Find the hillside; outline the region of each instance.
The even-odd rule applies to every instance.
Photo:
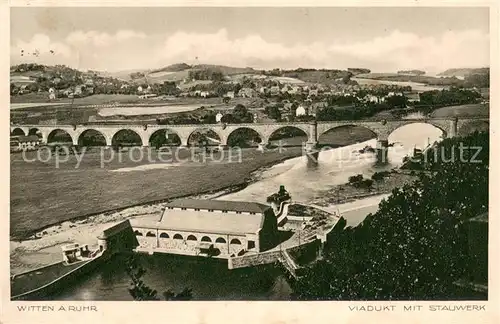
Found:
[[[453,77],[465,77],[469,75],[478,74],[485,74],[489,73],[489,67],[485,67],[481,68],[457,68],[449,69],[445,71],[438,74],[437,73],[438,76]]]

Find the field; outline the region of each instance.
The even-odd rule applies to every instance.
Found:
[[[432,112],[431,117],[440,117],[463,116],[485,116],[485,117],[489,116],[489,104],[469,104],[467,105],[451,106],[440,108]]]
[[[24,161],[21,154],[11,154],[11,207],[10,221],[11,236],[15,238],[28,236],[35,230],[73,218],[138,204],[210,191],[217,191],[229,187],[243,185],[251,178],[252,172],[264,166],[275,164],[285,159],[301,155],[302,147],[291,147],[284,151],[270,150],[263,153],[253,149],[242,150],[241,163],[236,163],[238,155],[234,153],[230,164],[227,150],[222,157],[218,154],[203,164],[199,153],[193,156],[199,162],[180,162],[190,156],[190,151],[180,149],[178,158],[172,157],[175,163],[164,163],[170,156],[163,156],[163,163],[155,151],[151,151],[150,158],[144,153],[145,158],[138,162],[141,153],[138,149],[131,156],[127,152],[117,153],[112,160],[110,150],[104,153],[104,161],[110,160],[101,168],[101,152],[96,148],[83,154],[82,162],[77,167],[77,156],[70,155],[68,161],[56,167],[55,157],[47,162],[38,161],[32,162]],[[371,138],[371,133],[363,128],[341,128],[321,137],[321,143],[335,146],[352,144]],[[36,152],[28,152],[27,157],[33,160],[36,156]],[[292,138],[290,144],[301,142]],[[47,157],[46,151],[41,157]]]
[[[104,168],[100,168],[101,155],[99,151],[89,152],[83,155],[82,163],[76,169],[77,161],[75,156],[70,156],[69,161],[56,168],[55,158],[45,163],[40,161],[32,162],[24,162],[21,154],[11,154],[11,204],[10,225],[12,238],[28,235],[37,229],[73,218],[123,207],[169,198],[195,194],[207,191],[217,191],[227,187],[240,185],[246,182],[253,171],[263,166],[301,154],[301,148],[297,147],[282,153],[271,151],[262,153],[252,149],[245,150],[242,155],[242,163],[237,163],[238,154],[234,154],[230,163],[227,151],[222,162],[211,162],[161,163],[156,152],[152,152],[150,160],[159,168],[154,169],[131,171],[127,168],[150,164],[146,158],[140,162],[133,162],[140,159],[138,150],[130,158],[128,153],[116,153],[114,161],[104,164]],[[180,150],[178,160],[173,156],[174,161],[188,158],[189,154],[188,150]],[[35,159],[36,152],[30,152],[29,159]],[[167,161],[168,157],[164,156],[162,161]],[[221,155],[216,155],[214,159],[219,159]],[[107,159],[111,159],[111,155],[107,154]],[[115,171],[123,168],[123,172]],[[197,160],[202,156],[196,155]],[[120,164],[119,157],[123,160]]]

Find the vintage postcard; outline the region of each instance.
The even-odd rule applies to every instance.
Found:
[[[6,40],[2,62],[5,66],[5,120],[10,120],[9,162],[4,163],[5,218],[5,266],[1,323],[7,323],[168,321],[176,323],[248,322],[270,323],[430,321],[495,323],[498,319],[498,290],[490,283],[498,270],[492,251],[498,242],[495,227],[495,160],[493,115],[498,103],[498,35],[498,8],[494,3],[458,4],[359,6],[295,5],[267,7],[241,4],[199,5],[120,5],[31,3],[3,7]]]

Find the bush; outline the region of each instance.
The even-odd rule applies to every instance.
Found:
[[[348,178],[349,184],[352,184],[353,185],[362,181],[363,179],[363,175],[361,174],[357,174],[359,175],[352,176]]]

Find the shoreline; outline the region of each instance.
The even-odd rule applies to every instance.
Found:
[[[33,232],[30,236],[21,238],[10,238],[10,273],[14,274],[34,269],[61,260],[61,244],[76,242],[87,243],[91,249],[97,247],[97,236],[106,228],[112,224],[126,219],[159,217],[165,203],[173,199],[183,198],[214,199],[243,190],[249,185],[260,180],[263,173],[276,165],[283,164],[286,160],[302,156],[298,155],[294,157],[286,157],[261,166],[249,174],[240,184],[228,186],[217,190],[210,190],[194,194],[172,197],[115,209],[97,213],[89,214],[43,227]]]
[[[373,184],[374,189],[369,190],[361,188],[356,188],[347,183],[336,185],[329,189],[324,191],[320,198],[316,198],[311,202],[316,205],[325,207],[325,206],[349,203],[361,199],[382,195],[389,194],[396,188],[401,187],[407,183],[411,183],[418,178],[417,172],[414,176],[408,172],[397,168],[390,171],[389,175],[382,180]]]
[[[87,244],[92,248],[98,247],[96,237],[106,228],[114,223],[122,220],[142,218],[147,219],[155,219],[161,212],[165,203],[180,196],[177,196],[131,206],[127,206],[103,212],[82,216],[47,226],[36,231],[30,236],[26,238],[10,239],[10,267],[11,273],[17,273],[25,271],[60,260],[61,254],[60,244],[79,242]],[[210,190],[194,194],[182,196],[201,199],[214,199],[241,191],[251,184],[262,180],[262,175],[273,167],[281,164],[290,159],[302,156],[298,155],[294,157],[285,157],[279,160],[260,166],[243,179],[240,184],[228,186],[217,190]],[[341,200],[331,200],[338,187],[352,187],[347,184],[336,185],[325,191],[320,198],[315,199],[309,203],[321,207],[347,203],[383,194],[390,192],[395,184],[393,182],[390,188],[382,188],[368,192],[364,189],[356,189]],[[397,174],[403,174],[398,171],[393,171],[383,182]]]
[[[213,199],[243,190],[249,185],[259,181],[262,173],[276,165],[283,163],[288,160],[302,156],[300,153],[296,156],[288,156],[262,165],[254,170],[238,184],[226,186],[219,189],[202,191],[194,194],[190,194],[174,196],[139,203],[130,205],[122,206],[118,208],[100,211],[83,215],[74,217],[70,219],[49,224],[32,231],[23,236],[10,236],[9,241],[21,243],[21,242],[39,239],[44,231],[61,225],[65,223],[80,224],[85,223],[87,219],[94,217],[105,216],[116,213],[119,213],[128,209],[153,206],[166,203],[174,199],[185,198]]]

